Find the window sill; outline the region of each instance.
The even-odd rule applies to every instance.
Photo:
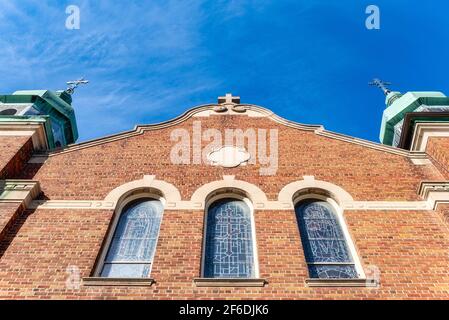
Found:
[[[310,278],[305,280],[307,287],[379,287],[379,282],[373,279],[312,279]]]
[[[83,285],[86,286],[151,286],[156,280],[149,278],[116,278],[96,277],[87,277],[83,279]]]
[[[265,279],[257,278],[252,279],[238,278],[194,278],[194,284],[198,287],[264,287],[268,283]]]

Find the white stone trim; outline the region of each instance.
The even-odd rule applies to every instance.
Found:
[[[410,210],[414,211],[427,210],[432,210],[427,201],[355,201],[351,202],[343,203],[342,208],[346,210],[378,210],[383,211],[381,210],[398,211],[403,210],[405,211]]]
[[[424,152],[426,151],[427,144],[430,137],[449,137],[449,123],[445,122],[417,122],[415,125],[415,129],[413,135],[411,146],[411,151],[415,151]]]
[[[193,281],[196,287],[264,287],[268,282],[266,279],[260,278],[194,278]]]
[[[105,197],[104,202],[118,204],[123,198],[127,197],[131,193],[139,190],[148,188],[156,190],[162,193],[162,196],[168,207],[176,207],[177,203],[181,202],[181,195],[178,189],[173,185],[164,181],[160,180],[156,180],[154,175],[145,175],[142,179],[129,182],[122,185],[118,187],[113,190]]]
[[[35,150],[48,150],[48,146],[44,124],[30,121],[13,121],[11,122],[0,122],[0,136],[30,136],[32,139],[33,146]]]
[[[0,130],[0,136],[31,136],[33,135],[35,131],[29,130],[28,131],[24,130],[8,131]]]
[[[317,189],[325,191],[341,206],[343,206],[347,203],[355,202],[350,194],[340,187],[334,184],[327,182],[314,179],[314,176],[303,176],[304,180],[301,180],[290,183],[281,189],[278,196],[278,201],[281,203],[292,203],[295,201],[294,196],[302,192],[300,191],[305,191]]]
[[[254,110],[248,109],[243,112],[238,112],[234,111],[232,107],[228,107],[226,111],[220,112],[218,112],[211,108],[212,109],[205,110],[194,114],[193,117],[207,117],[221,115],[245,116],[258,118],[259,117],[267,117],[268,115],[259,112]],[[246,105],[242,105],[240,106],[244,106]]]
[[[449,203],[449,182],[445,181],[437,182],[423,181],[420,186],[418,192],[421,197],[426,200],[426,203],[430,210],[435,210],[439,204],[445,204]]]
[[[155,280],[151,278],[118,278],[96,277],[85,277],[81,280],[84,286],[119,286],[134,287],[138,286],[143,287],[147,287],[152,286],[155,282]]]
[[[106,201],[84,200],[35,200],[30,203],[30,209],[74,209],[78,210],[85,209],[93,209],[100,210],[115,209],[115,202]]]
[[[432,164],[431,160],[427,159],[416,159],[412,158],[411,160],[413,164],[419,166],[426,165],[430,165]]]
[[[209,162],[212,166],[219,166],[227,168],[234,168],[240,166],[246,166],[252,155],[243,147],[238,147],[231,145],[225,145],[216,148],[207,154],[207,158]]]
[[[0,203],[19,203],[23,204],[25,208],[32,208],[32,200],[36,198],[39,194],[41,192],[39,182],[31,180],[0,180]]]
[[[243,181],[239,180],[235,180],[235,176],[224,176],[222,180],[211,182],[204,185],[199,188],[192,194],[190,202],[200,209],[204,209],[209,196],[215,192],[228,189],[231,190],[239,190],[243,191],[253,204],[256,209],[262,209],[267,207],[268,200],[264,192],[258,187],[250,183]]]
[[[424,201],[355,201],[350,203],[346,203],[341,206],[344,210],[357,211],[419,211],[434,210],[436,204],[449,203],[448,196],[441,195],[434,198],[429,198],[430,202]],[[30,209],[68,209],[79,210],[83,209],[96,210],[111,210],[115,208],[115,203],[111,202],[94,200],[32,200],[29,206]],[[188,211],[200,211],[204,210],[200,202],[181,201],[176,203],[167,203],[166,210],[175,211],[179,210]],[[260,205],[256,210],[273,211],[278,211],[293,210],[294,207],[292,203],[288,203],[275,201],[268,201],[264,206]]]
[[[377,280],[363,279],[364,278],[356,279],[323,279],[311,278],[305,280],[307,287],[328,287],[332,288],[339,287],[376,287],[380,284]]]
[[[408,210],[415,211],[434,210],[439,203],[449,203],[449,189],[444,185],[448,182],[423,182],[423,186],[418,193],[424,199],[420,201],[355,201],[349,193],[339,186],[325,181],[315,180],[313,176],[304,176],[304,179],[290,183],[281,189],[278,195],[278,200],[270,201],[259,187],[246,181],[236,180],[234,176],[223,176],[222,180],[210,182],[198,188],[192,195],[190,200],[181,200],[180,191],[173,185],[161,180],[157,180],[154,176],[148,175],[142,179],[123,184],[113,190],[103,200],[36,200],[31,202],[30,207],[37,209],[90,209],[107,210],[114,209],[121,199],[127,197],[132,193],[146,192],[160,195],[164,202],[166,210],[201,211],[205,209],[210,198],[221,194],[241,194],[249,199],[254,207],[254,211],[263,210],[294,210],[294,203],[306,195],[316,193],[324,195],[335,200],[343,210],[371,210],[382,211],[387,210],[391,211]]]

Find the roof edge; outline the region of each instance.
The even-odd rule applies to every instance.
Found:
[[[427,158],[426,154],[422,152],[413,152],[355,137],[326,130],[323,125],[307,125],[286,119],[276,114],[270,110],[260,106],[252,104],[245,104],[243,103],[238,105],[244,106],[254,111],[259,112],[274,121],[289,127],[307,131],[311,131],[318,135],[330,138],[363,146],[385,152],[410,158]],[[133,129],[79,143],[69,145],[62,149],[53,151],[47,153],[48,156],[54,156],[107,143],[142,134],[146,131],[152,130],[156,130],[174,126],[187,120],[196,114],[208,110],[212,107],[217,106],[217,104],[203,104],[189,109],[182,114],[176,117],[159,123],[142,125],[136,125]]]

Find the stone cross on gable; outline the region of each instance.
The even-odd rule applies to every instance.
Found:
[[[239,104],[240,102],[240,97],[233,96],[231,93],[227,93],[224,97],[218,97],[218,104]]]

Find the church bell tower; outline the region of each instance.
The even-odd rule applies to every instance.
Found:
[[[0,130],[5,131],[9,131],[10,135],[14,135],[14,131],[20,132],[27,131],[31,128],[41,127],[39,132],[33,133],[41,136],[41,141],[37,142],[37,137],[34,138],[36,145],[36,149],[49,150],[62,147],[75,142],[78,138],[78,134],[74,110],[71,105],[72,101],[71,95],[66,91],[34,90],[29,90],[25,91],[17,91],[9,95],[0,95]]]
[[[32,135],[35,149],[40,150],[50,150],[63,147],[71,143],[75,143],[78,137],[78,132],[74,110],[72,107],[72,96],[76,88],[80,85],[90,82],[81,77],[81,79],[67,82],[68,86],[66,90],[55,91],[45,90],[35,90],[17,91],[9,95],[0,95],[0,132],[3,131],[3,135],[14,136],[14,132],[17,134],[26,132],[33,128],[35,129]]]
[[[78,133],[74,109],[71,104],[73,91],[80,84],[87,83],[87,80],[81,79],[76,81],[68,82],[69,86],[66,90],[59,91],[43,90],[35,90],[17,91],[11,94],[0,95],[0,151],[0,179],[15,179],[22,175],[22,170],[33,155],[45,153],[75,143],[78,137]]]
[[[407,150],[413,152],[423,152],[427,153],[429,159],[442,169],[445,174],[449,176],[449,98],[443,92],[408,92],[404,94],[399,92],[391,91],[387,86],[390,84],[379,79],[375,79],[371,84],[380,88],[386,96],[386,108],[383,113],[380,134],[380,140],[383,144]]]

